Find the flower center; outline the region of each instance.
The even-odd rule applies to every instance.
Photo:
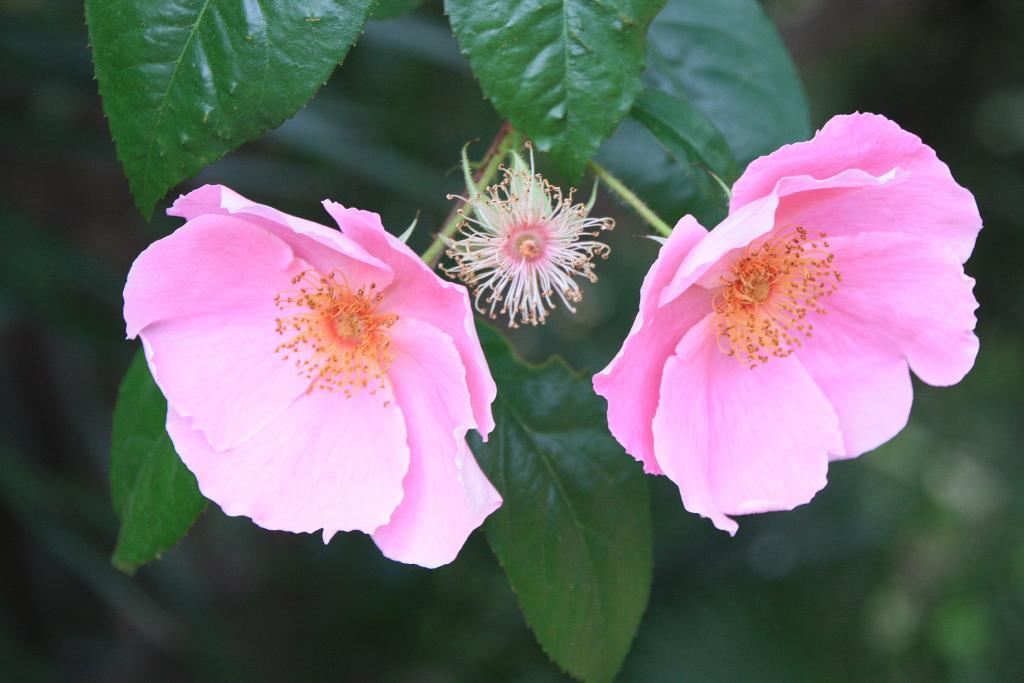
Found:
[[[342,341],[357,344],[361,341],[364,333],[364,325],[361,316],[355,313],[343,312],[337,317],[333,319],[336,334]]]
[[[340,389],[348,398],[356,391],[368,387],[371,394],[384,386],[384,378],[394,358],[390,350],[390,337],[387,331],[397,320],[397,314],[377,314],[376,310],[383,298],[374,284],[352,291],[342,273],[335,271],[326,276],[314,271],[306,271],[293,278],[292,285],[300,285],[299,289],[281,293],[275,297],[275,303],[285,315],[276,319],[276,331],[283,336],[291,334],[290,338],[275,349],[286,360],[295,357],[294,363],[299,373],[311,380],[308,392],[318,388],[331,391]]]
[[[542,251],[538,240],[533,235],[524,235],[517,239],[517,251],[526,259],[532,261],[539,257]]]
[[[513,259],[521,260],[531,262],[536,260],[543,255],[543,246],[544,242],[540,235],[535,231],[529,230],[516,235],[511,241]]]
[[[737,358],[752,368],[769,361],[769,356],[786,357],[802,346],[804,338],[812,337],[813,325],[807,318],[809,312],[826,314],[822,299],[831,295],[841,281],[841,275],[834,267],[834,257],[822,232],[819,239],[811,239],[805,228],[796,228],[775,234],[759,246],[750,246],[731,268],[731,276],[721,276],[721,286],[712,298],[712,306],[717,318],[717,335],[719,348],[726,354]]]

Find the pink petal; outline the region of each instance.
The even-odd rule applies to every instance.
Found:
[[[501,497],[480,470],[465,441],[466,431],[476,425],[465,379],[466,374],[453,340],[447,335],[428,324],[411,318],[402,318],[392,327],[392,342],[396,358],[387,374],[405,416],[411,455],[409,471],[404,482],[405,497],[388,524],[376,530],[374,540],[388,558],[432,568],[449,563],[455,558],[470,533],[501,504]]]
[[[253,202],[226,187],[218,185],[206,185],[190,193],[179,197],[168,211],[169,215],[180,216],[190,220],[201,215],[215,215],[234,216],[265,229],[288,243],[296,254],[323,274],[337,269],[343,272],[354,288],[372,282],[382,289],[391,281],[392,273],[388,267],[352,240],[343,236],[338,230],[304,219],[287,214],[271,207]]]
[[[662,289],[667,285],[690,249],[706,235],[707,231],[690,215],[679,221],[659,252],[658,257],[645,277],[641,290],[639,310],[631,331],[619,352],[606,368],[593,377],[594,391],[608,400],[608,422],[612,433],[632,456],[644,463],[645,471],[654,474],[662,473],[655,457],[651,425],[657,406],[657,395],[664,364],[687,329],[708,313],[710,304],[707,294],[696,290],[675,299],[662,311],[658,311],[658,299]]]
[[[266,231],[232,217],[210,215],[199,217],[145,250],[132,266],[125,289],[125,316],[129,336],[142,335],[151,371],[172,407],[204,432],[216,449],[227,448],[251,436],[287,407],[309,384],[274,351],[281,339],[274,329],[280,313],[274,302],[275,295],[292,287],[291,278],[309,266],[294,256],[286,243]]]
[[[835,197],[853,193],[863,198],[868,193],[882,193],[906,180],[906,175],[894,169],[877,176],[855,169],[850,169],[820,180],[807,175],[791,176],[780,179],[767,195],[743,205],[731,213],[688,253],[669,284],[663,289],[659,301],[663,306],[693,285],[718,286],[721,267],[728,262],[723,258],[730,252],[744,248],[781,225],[788,225],[791,221],[780,219],[779,213],[783,206],[790,205],[795,201],[808,201],[809,197]]]
[[[288,409],[256,435],[230,449],[218,452],[212,449],[202,433],[192,428],[187,419],[170,410],[166,426],[177,451],[197,479],[202,494],[220,505],[226,514],[246,516],[265,529],[312,533],[323,528],[325,541],[338,531],[360,530],[369,533],[387,521],[402,498],[402,481],[410,460],[402,411],[397,405],[383,406],[392,397],[386,389],[372,394],[364,390],[347,399],[341,393],[315,390],[293,402]]]
[[[817,178],[828,178],[848,169],[857,169],[878,176],[897,168],[908,174],[908,180],[883,193],[854,192],[813,198],[810,204],[790,213],[793,220],[809,228],[823,229],[831,235],[854,234],[865,231],[899,231],[941,241],[955,252],[962,263],[969,257],[982,223],[972,194],[956,183],[946,165],[920,139],[884,117],[871,114],[835,116],[809,141],[786,146],[751,163],[733,189],[731,212],[771,193],[777,182],[784,177],[808,174]]]
[[[879,345],[857,320],[833,309],[824,317],[816,321],[813,337],[805,341],[797,356],[831,404],[837,414],[845,451],[832,454],[833,459],[856,457],[875,448],[891,439],[906,426],[910,413],[913,395],[909,369],[905,358],[889,344]]]
[[[292,275],[307,266],[296,259],[288,245],[270,233],[234,218],[205,216],[187,224],[168,236],[153,243],[138,256],[130,269],[124,291],[126,329],[128,338],[135,338],[144,327],[156,321],[241,308],[262,308],[267,301],[273,306],[274,295],[289,283]]]
[[[980,343],[973,332],[977,321],[974,312],[978,306],[973,294],[974,279],[966,276],[958,256],[940,243],[905,234],[876,232],[829,239],[842,279],[840,286],[826,302],[826,307],[844,316],[844,324],[854,327],[878,349],[900,353],[908,360],[911,368],[924,382],[945,387],[959,382],[974,364]]]
[[[666,363],[661,385],[659,405],[653,423],[655,449],[660,466],[679,487],[685,509],[710,518],[717,527],[734,534],[739,525],[727,516],[788,509],[807,502],[826,484],[828,454],[843,451],[836,414],[810,376],[795,358],[773,359],[754,370],[719,351],[713,328],[712,313],[689,330]]]
[[[389,266],[395,273],[394,284],[385,291],[387,308],[403,318],[425,321],[452,338],[465,368],[477,429],[485,439],[494,427],[491,406],[497,391],[489,370],[475,329],[473,316],[467,292],[463,286],[441,279],[405,244],[385,230],[377,214],[356,209],[348,209],[337,203],[325,201],[324,207],[338,223],[343,233]]]

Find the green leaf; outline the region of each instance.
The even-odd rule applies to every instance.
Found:
[[[199,491],[195,478],[178,457],[165,430],[167,407],[166,401],[150,375],[143,353],[138,351],[121,385],[113,417],[111,461],[111,487],[114,509],[122,522],[112,560],[114,565],[130,574],[140,565],[159,558],[164,552],[181,540],[208,504]]]
[[[636,101],[631,112],[632,117],[646,127],[672,157],[690,176],[691,180],[705,195],[717,192],[721,197],[721,191],[717,184],[707,173],[712,172],[726,184],[731,185],[737,177],[736,163],[732,151],[717,129],[686,99],[647,88]]]
[[[546,653],[565,670],[584,681],[609,681],[614,677],[630,647],[647,604],[652,576],[652,546],[648,491],[640,466],[623,451],[607,430],[604,402],[594,394],[589,378],[576,375],[559,359],[538,367],[529,367],[516,358],[498,332],[480,325],[481,340],[500,393],[494,405],[497,427],[486,444],[476,437],[469,442],[481,466],[503,497],[505,503],[486,521],[486,534],[516,593],[526,619]]]
[[[806,98],[795,67],[776,30],[756,0],[670,0],[648,29],[648,67],[643,76],[648,85],[689,103],[722,134],[741,170],[753,159],[791,142],[811,136]],[[710,227],[725,215],[717,191],[709,196],[646,129],[627,118],[613,137],[601,149],[600,159],[670,224],[686,213],[693,213]]]
[[[689,99],[720,130],[742,166],[782,145],[807,138],[811,133],[806,98],[796,68],[777,31],[757,0],[672,0],[650,28],[648,81],[661,89]]]
[[[640,76],[644,66],[645,33],[650,22],[666,0],[445,0],[445,7],[461,47],[485,93],[499,113],[517,129],[528,136],[541,151],[549,152],[556,165],[573,181],[578,179],[591,156],[630,108],[641,87]]]
[[[374,0],[292,0],[288,2],[242,2],[238,0],[86,0],[86,14],[99,88],[116,147],[140,212],[148,216],[165,192],[223,155],[281,123],[306,103],[340,63],[362,30]]]

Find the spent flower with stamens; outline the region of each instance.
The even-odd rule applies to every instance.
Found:
[[[502,167],[503,180],[481,192],[475,188],[464,151],[462,164],[470,197],[452,196],[465,202],[458,239],[447,239],[447,253],[456,263],[443,271],[462,280],[472,289],[476,309],[490,317],[507,316],[509,328],[522,324],[541,325],[559,300],[571,313],[583,297],[577,278],[597,282],[593,261],[597,256],[606,260],[611,251],[607,245],[592,238],[614,227],[613,219],[588,217],[596,195],[596,185],[588,203],[573,203],[573,189],[567,195],[535,172],[532,148],[527,142],[530,157],[528,165],[519,154],[511,153],[511,168]]]

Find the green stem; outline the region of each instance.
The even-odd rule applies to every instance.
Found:
[[[640,198],[604,167],[594,161],[590,161],[590,168],[595,174],[600,179],[625,202],[633,208],[652,228],[666,238],[671,235],[672,228],[654,213]]]
[[[502,125],[492,142],[473,178],[474,184],[480,189],[486,188],[494,179],[508,150],[516,144],[517,138],[506,120]],[[472,211],[472,207],[460,199],[452,209],[446,218],[432,243],[420,256],[429,266],[434,267],[445,247],[445,239],[453,236],[466,215]],[[466,195],[470,199],[471,190],[467,186]]]

